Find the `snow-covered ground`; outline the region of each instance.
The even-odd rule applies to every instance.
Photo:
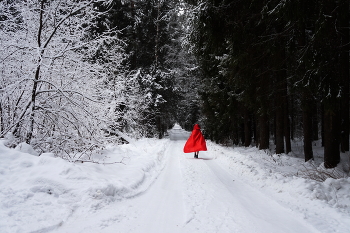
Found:
[[[231,148],[220,146],[208,141],[208,152],[199,152],[199,159],[194,159],[192,154],[183,154],[184,140],[173,141],[169,140],[144,139],[128,145],[109,147],[96,163],[71,163],[48,154],[36,156],[23,144],[22,148],[12,149],[6,148],[0,140],[0,232],[56,232],[95,232],[99,233],[150,232],[204,232],[251,233],[255,232],[278,233],[310,233],[314,232],[331,233],[350,233],[350,178],[328,179],[321,181],[311,180],[303,169],[311,165],[295,155],[274,156],[253,148]]]

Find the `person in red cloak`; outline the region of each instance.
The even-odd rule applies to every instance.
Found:
[[[200,128],[198,124],[195,124],[192,132],[190,136],[185,144],[184,149],[184,153],[188,153],[195,152],[194,158],[198,158],[199,151],[207,151],[206,143],[204,137],[201,132]]]

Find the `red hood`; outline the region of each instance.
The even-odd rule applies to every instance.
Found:
[[[193,130],[200,129],[200,126],[197,124],[195,124]]]

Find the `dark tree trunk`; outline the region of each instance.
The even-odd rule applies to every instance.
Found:
[[[254,142],[256,146],[257,147],[258,147],[259,141],[259,137],[258,124],[258,120],[256,115],[254,113],[253,122]]]
[[[238,135],[240,135],[241,145],[244,145],[245,143],[245,123],[243,122],[242,121],[239,125],[239,130],[240,134]]]
[[[341,152],[346,153],[344,152],[349,151],[349,80],[344,81],[344,95],[346,96],[342,96],[342,105],[341,109],[342,109],[341,113],[342,117],[341,122]]]
[[[341,128],[341,152],[349,151],[349,68],[350,70],[349,63],[349,54],[350,46],[349,33],[350,23],[349,25],[350,17],[349,8],[350,2],[347,0],[339,1],[340,7],[339,28],[341,39],[341,46],[339,68],[339,72],[341,77],[342,83],[343,93],[341,103],[341,111],[342,115]]]
[[[259,107],[259,109],[257,109],[258,123],[259,143],[259,148],[260,150],[269,149],[269,124],[270,122],[268,116],[270,106],[271,102],[269,100],[269,93],[271,92],[270,87],[270,80],[271,80],[270,76],[265,73],[260,76],[258,81],[259,85],[258,84],[259,88],[257,88],[257,103]],[[263,62],[264,63],[267,61]]]
[[[249,147],[251,144],[251,120],[249,112],[247,108],[245,106],[244,113],[244,137],[245,135],[244,141],[244,145],[245,147]]]
[[[313,159],[312,140],[312,98],[308,90],[304,90],[302,102],[303,108],[303,134],[304,140],[303,138],[305,162],[306,161],[310,161],[308,160]]]
[[[288,153],[291,152],[290,128],[288,105],[289,98],[288,95],[287,71],[286,56],[285,43],[284,39],[280,39],[280,46],[279,57],[277,57],[281,65],[280,71],[277,72],[278,79],[277,88],[279,99],[278,101],[279,103],[277,107],[279,107],[278,112],[278,119],[276,126],[276,133],[282,134],[282,137],[277,140],[282,140],[282,142],[279,142],[279,152],[283,153],[284,152]],[[279,33],[282,33],[284,27],[280,26],[276,28]],[[285,142],[285,151],[284,147],[283,136]],[[276,148],[276,154],[277,152],[277,146]],[[282,123],[277,123],[280,121]]]
[[[276,132],[275,136],[276,142],[276,154],[279,154],[284,153],[284,117],[283,112],[284,114],[283,104],[283,100],[280,92],[279,90],[277,94],[276,92],[276,109],[275,107],[276,115],[276,129],[275,127]]]
[[[318,136],[318,107],[316,103],[313,104],[312,119],[312,139],[315,141],[319,139]]]
[[[290,129],[290,125],[288,105],[289,101],[288,100],[287,87],[285,87],[285,92],[286,94],[284,98],[284,127],[285,145],[285,149],[286,149],[285,153],[287,153],[291,152],[291,144]],[[287,86],[287,82],[285,82],[285,86]]]
[[[324,166],[327,168],[333,168],[337,166],[337,165],[340,161],[339,138],[340,115],[338,110],[336,106],[337,106],[337,103],[330,103],[326,105],[324,106],[326,106],[324,110]],[[327,107],[332,105],[332,108]]]
[[[327,168],[335,168],[340,161],[340,126],[341,122],[340,107],[341,101],[339,97],[339,90],[342,84],[342,81],[338,67],[340,54],[339,46],[340,36],[336,27],[339,18],[339,14],[337,15],[341,10],[337,4],[338,2],[334,0],[326,0],[322,1],[324,5],[321,13],[330,16],[324,18],[320,30],[323,30],[322,37],[323,35],[322,41],[328,42],[325,45],[325,51],[329,57],[327,63],[325,61],[326,68],[325,70],[327,75],[323,81],[326,85],[325,87],[323,103],[324,103],[324,166]]]
[[[294,140],[295,124],[295,114],[296,110],[294,108],[294,96],[292,93],[291,98],[291,105],[290,122],[290,136],[291,140]]]
[[[259,116],[259,149],[269,149],[269,123],[268,118],[266,113],[261,113],[263,114]]]
[[[237,126],[235,131],[234,129],[233,140],[233,144],[235,145],[239,145],[239,137],[240,139],[239,134],[239,130]]]
[[[310,84],[302,87],[301,92],[301,102],[302,112],[303,134],[303,139],[304,155],[305,161],[309,161],[309,160],[313,159],[312,140],[313,135],[312,126],[312,118],[313,96],[312,96]],[[301,50],[303,50],[307,43],[306,29],[306,25],[305,21],[301,20],[299,24],[299,29],[298,42]],[[301,79],[305,75],[306,71],[306,66],[304,61],[300,66],[299,71],[299,75]],[[303,12],[306,12],[306,5],[302,3],[301,7]]]

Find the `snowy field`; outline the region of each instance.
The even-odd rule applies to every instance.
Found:
[[[333,179],[329,178],[324,181],[320,181],[304,171],[311,166],[296,155],[301,150],[295,146],[295,154],[278,156],[268,154],[253,147],[249,148],[238,147],[234,148],[223,147],[208,141],[208,152],[199,152],[199,159],[194,159],[192,154],[184,154],[182,151],[185,140],[170,140],[142,139],[131,145],[111,146],[104,152],[104,156],[96,159],[96,163],[71,163],[48,154],[37,156],[27,147],[8,149],[0,140],[0,233],[16,232],[25,233],[68,232],[121,233],[138,232],[167,233],[171,232],[188,233],[192,232],[265,233],[350,233],[350,178]],[[346,166],[348,157],[344,156],[342,166]]]

